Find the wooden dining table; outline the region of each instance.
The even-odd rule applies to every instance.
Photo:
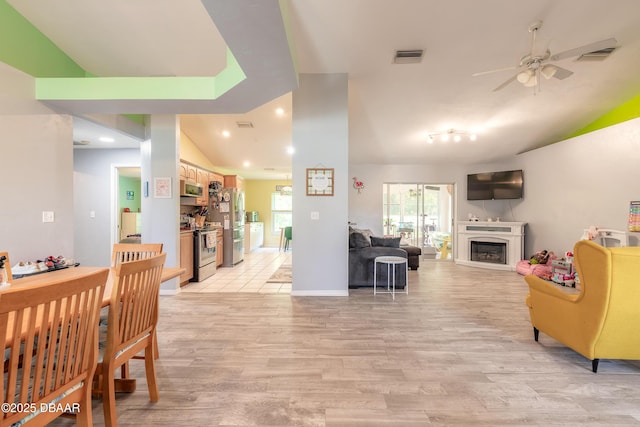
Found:
[[[79,266],[66,268],[50,272],[23,277],[18,279],[14,279],[11,283],[12,288],[48,283],[53,283],[67,281],[82,276],[87,275],[106,268],[106,267]],[[115,277],[115,267],[110,267],[103,298],[102,306],[108,306],[110,302],[112,288]],[[165,282],[174,278],[178,277],[186,271],[186,268],[176,267],[164,267],[161,276],[161,282]]]
[[[57,283],[67,281],[107,269],[106,267],[77,266],[79,267],[71,267],[45,273],[37,274],[13,280],[10,286],[13,289],[30,286]],[[109,306],[113,285],[115,278],[115,267],[109,268],[109,270],[102,302],[102,307]],[[164,267],[161,276],[161,283],[177,277],[184,273],[186,269],[179,267]],[[10,317],[7,334],[12,334],[7,336],[7,345],[11,344],[13,340],[12,330],[13,332],[13,319]],[[4,291],[0,291],[0,299],[2,292]]]

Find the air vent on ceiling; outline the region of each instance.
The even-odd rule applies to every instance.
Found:
[[[397,50],[394,57],[393,62],[396,64],[406,64],[419,63],[422,61],[424,50],[420,49],[413,50]]]
[[[577,58],[576,61],[603,61],[615,51],[617,47],[612,47],[586,53]]]
[[[73,141],[73,145],[84,146],[89,145],[90,143],[90,142],[86,140],[83,140],[79,141]]]
[[[236,123],[238,128],[252,128],[254,127],[252,122],[248,121],[237,121]]]

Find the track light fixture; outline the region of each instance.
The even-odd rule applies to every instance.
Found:
[[[433,143],[437,139],[443,142],[447,142],[451,140],[455,142],[460,142],[464,138],[468,138],[468,140],[473,141],[477,140],[477,135],[474,133],[470,133],[465,131],[461,131],[454,129],[449,129],[442,132],[433,132],[428,134],[427,139],[427,143]]]

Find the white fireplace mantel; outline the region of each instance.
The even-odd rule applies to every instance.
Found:
[[[482,221],[457,221],[457,241],[455,262],[459,264],[491,269],[515,271],[517,263],[522,259],[524,251],[525,222],[508,222],[496,221],[492,222]],[[471,261],[471,241],[479,242],[502,243],[506,244],[506,264],[498,264],[489,262]]]

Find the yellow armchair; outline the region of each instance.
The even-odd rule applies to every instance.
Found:
[[[640,360],[640,335],[637,331],[640,326],[640,311],[638,304],[640,300],[640,247],[625,247],[605,248],[591,241],[584,240],[576,243],[574,250],[574,260],[580,282],[580,292],[572,294],[567,293],[552,283],[533,275],[524,276],[530,291],[526,299],[534,332],[534,339],[538,341],[540,331],[564,344],[592,361],[592,372],[597,372],[599,358],[614,359]]]

